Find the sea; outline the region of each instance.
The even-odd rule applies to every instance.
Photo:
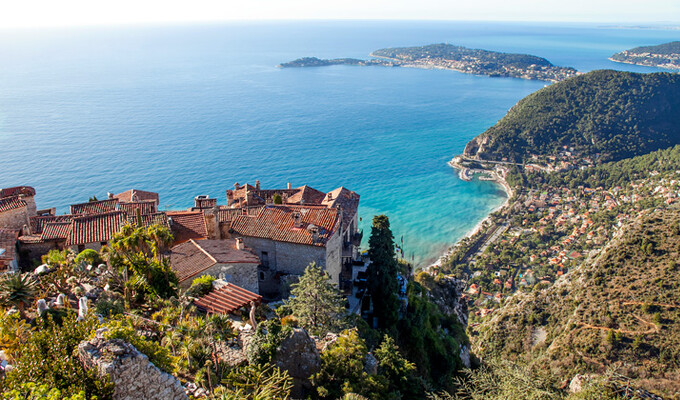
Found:
[[[652,73],[658,69],[614,63],[606,59],[613,53],[633,47],[679,40],[680,30],[622,27],[591,24],[382,21],[287,21],[279,22],[234,22],[198,24],[0,30],[0,186],[30,185],[36,188],[38,208],[56,207],[59,213],[68,213],[68,205],[132,188],[159,192],[162,209],[183,209],[192,206],[195,195],[208,195],[225,204],[225,192],[237,182],[254,184],[257,179],[266,188],[308,185],[327,192],[342,185],[361,194],[360,213],[365,247],[374,215],[387,214],[396,240],[407,258],[418,266],[429,265],[508,198],[500,185],[482,181],[463,182],[446,162],[463,150],[466,143],[499,120],[519,99],[546,86],[546,82],[470,75],[446,70],[342,66],[295,69],[276,68],[281,63],[305,56],[365,58],[377,48],[445,43],[497,51],[526,53],[544,57],[556,65],[573,67],[583,72],[603,68]]]

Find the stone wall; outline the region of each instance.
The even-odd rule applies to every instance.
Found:
[[[338,230],[334,234],[326,243],[325,259],[325,268],[331,279],[334,284],[339,285],[340,283],[340,277],[342,270],[342,255],[343,237]]]
[[[259,294],[258,271],[258,265],[253,263],[230,263],[228,264],[216,264],[199,274],[183,282],[181,286],[187,288],[190,286],[193,280],[201,276],[208,275],[225,280],[233,284],[257,294]]]
[[[177,378],[160,370],[149,361],[147,356],[139,352],[134,346],[119,339],[105,339],[100,335],[89,341],[82,341],[78,347],[78,355],[86,369],[93,369],[101,376],[107,375],[115,386],[113,400],[154,400],[158,399],[171,400],[188,400],[185,390]]]
[[[26,205],[18,208],[5,211],[0,213],[0,228],[12,229],[16,229],[21,230],[25,226],[29,227],[29,220],[28,211]]]

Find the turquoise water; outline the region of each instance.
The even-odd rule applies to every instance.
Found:
[[[463,149],[466,142],[497,121],[518,100],[546,84],[542,82],[472,76],[451,71],[340,66],[314,69],[277,69],[274,65],[303,56],[334,57],[363,57],[376,48],[445,42],[492,50],[523,52],[545,57],[557,65],[572,66],[583,71],[606,68],[651,72],[655,69],[612,63],[606,58],[613,53],[634,46],[678,40],[679,31],[608,29],[585,25],[550,26],[538,24],[387,22],[342,22],[231,23],[219,25],[89,28],[30,31],[0,30],[0,186],[28,184],[36,187],[38,207],[55,207],[66,213],[68,204],[132,188],[159,191],[162,207],[178,209],[192,206],[194,195],[207,194],[225,202],[225,191],[235,183],[260,181],[267,187],[308,184],[326,191],[342,185],[360,193],[364,231],[370,232],[370,219],[377,213],[389,214],[396,238],[404,237],[406,253],[421,264],[433,260],[506,199],[499,187],[487,182],[461,182],[445,162]]]

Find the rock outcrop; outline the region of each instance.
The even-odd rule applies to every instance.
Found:
[[[150,362],[147,356],[141,353],[132,345],[120,339],[105,339],[100,335],[89,341],[82,341],[78,347],[79,358],[86,369],[94,369],[101,376],[108,376],[115,386],[113,400],[154,400],[158,399],[171,400],[188,400],[184,388],[176,377],[161,371]]]
[[[304,329],[295,328],[288,337],[283,340],[278,348],[274,360],[274,364],[280,368],[287,371],[294,380],[294,387],[292,393],[293,398],[302,398],[306,392],[311,389],[309,378],[320,370],[321,366],[321,359],[315,342]]]

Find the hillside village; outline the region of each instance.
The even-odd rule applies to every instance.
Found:
[[[35,188],[25,186],[2,189],[0,197],[0,237],[1,243],[0,266],[7,271],[32,270],[49,251],[69,248],[78,253],[86,249],[101,250],[124,225],[143,226],[161,225],[170,229],[174,239],[166,254],[182,288],[187,288],[196,277],[212,275],[270,300],[280,299],[282,288],[294,281],[309,263],[314,262],[326,270],[334,283],[346,294],[351,293],[353,264],[361,265],[359,251],[362,235],[358,230],[358,217],[359,194],[342,187],[326,193],[307,186],[292,188],[289,183],[285,189],[262,189],[258,180],[254,185],[236,183],[234,188],[226,191],[226,204],[218,204],[217,199],[203,195],[195,196],[193,208],[182,211],[159,210],[159,193],[133,189],[117,194],[109,193],[105,199],[72,204],[68,214],[56,215],[55,208],[37,209]]]

